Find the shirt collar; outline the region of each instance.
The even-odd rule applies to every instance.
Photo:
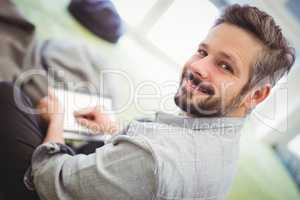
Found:
[[[175,115],[162,112],[157,112],[156,115],[156,119],[155,121],[166,124],[179,127],[196,130],[204,130],[215,129],[226,128],[241,127],[244,123],[245,118],[223,117],[218,117],[220,118],[214,117],[211,118],[207,117],[195,118],[187,116]]]

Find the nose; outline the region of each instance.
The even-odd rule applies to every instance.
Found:
[[[192,70],[198,74],[202,79],[210,79],[210,77],[212,66],[213,65],[211,60],[207,55],[206,57],[192,61],[190,65],[191,70]]]

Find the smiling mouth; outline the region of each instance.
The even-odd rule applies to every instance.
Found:
[[[187,81],[186,79],[187,85],[187,86],[191,88],[192,90],[206,95],[211,96],[215,94],[214,89],[212,86],[206,84],[192,73],[193,72],[188,72],[187,77]]]

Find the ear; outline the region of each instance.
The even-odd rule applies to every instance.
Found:
[[[264,86],[258,87],[253,88],[253,89],[248,97],[246,101],[246,104],[248,108],[254,108],[259,104],[265,100],[269,95],[272,87],[270,84],[265,84]]]

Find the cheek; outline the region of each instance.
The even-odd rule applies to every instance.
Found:
[[[227,99],[231,99],[239,94],[242,88],[242,85],[239,81],[227,80],[225,82],[224,78],[222,79],[218,79],[223,81],[218,81],[216,84],[218,89],[217,94],[219,96],[222,98]]]

